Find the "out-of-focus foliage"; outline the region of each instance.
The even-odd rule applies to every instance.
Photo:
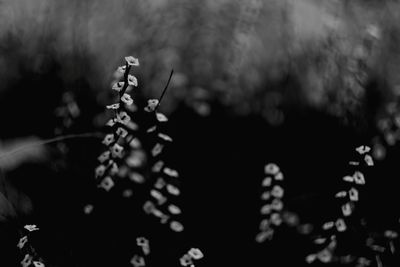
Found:
[[[281,124],[285,118],[282,109],[293,104],[312,106],[341,117],[360,115],[371,90],[376,90],[385,98],[398,91],[398,42],[397,37],[400,5],[395,1],[370,1],[262,0],[240,1],[228,0],[198,1],[180,0],[118,1],[40,0],[34,2],[25,0],[1,0],[0,5],[0,61],[1,91],[9,87],[21,74],[21,68],[37,73],[43,73],[56,64],[60,68],[57,73],[64,82],[66,87],[77,86],[73,83],[82,77],[94,88],[104,91],[108,86],[121,55],[132,54],[142,58],[141,83],[146,96],[158,96],[171,68],[176,69],[169,98],[164,102],[164,109],[171,110],[183,101],[204,116],[212,112],[210,104],[215,100],[243,114],[251,112],[263,114],[271,124]],[[362,70],[362,84],[355,81],[353,74],[359,66]],[[370,89],[370,81],[380,81],[377,85]]]

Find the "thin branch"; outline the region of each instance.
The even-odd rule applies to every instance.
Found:
[[[156,106],[155,111],[157,110],[160,105],[163,98],[167,90],[173,74],[174,70],[172,69],[168,80],[166,85],[158,101],[157,108]]]

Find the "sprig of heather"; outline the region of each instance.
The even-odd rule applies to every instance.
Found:
[[[360,199],[360,195],[359,193],[366,182],[362,169],[366,167],[373,166],[374,162],[370,154],[371,148],[367,146],[360,146],[355,149],[359,157],[356,160],[348,162],[352,170],[351,173],[343,177],[342,190],[336,193],[335,197],[338,201],[340,208],[339,216],[333,220],[323,223],[321,233],[314,238],[313,243],[319,247],[318,252],[311,254],[306,257],[306,262],[311,263],[318,260],[322,263],[330,263],[334,261],[338,261],[347,263],[355,260],[355,257],[350,254],[343,256],[336,255],[335,252],[338,246],[338,242],[340,238],[345,236],[349,231],[349,226],[352,225],[358,221],[362,224],[359,219],[355,214],[356,206]]]
[[[107,106],[107,109],[113,110],[114,116],[105,124],[111,128],[111,132],[104,137],[103,143],[107,148],[98,158],[100,164],[95,170],[95,176],[99,181],[98,186],[107,191],[111,190],[114,187],[117,176],[121,177],[129,175],[129,178],[134,181],[140,183],[144,182],[144,177],[139,172],[133,171],[143,166],[145,159],[145,154],[141,149],[141,144],[136,135],[138,129],[138,125],[132,121],[131,116],[127,113],[136,111],[136,107],[130,94],[131,89],[138,86],[137,78],[130,74],[130,71],[133,66],[139,66],[139,60],[131,56],[125,58],[125,65],[118,68],[117,71],[123,74],[121,80],[116,82],[111,88],[119,93],[117,102]]]
[[[194,262],[199,260],[203,258],[204,256],[204,255],[200,249],[196,248],[192,248],[180,258],[180,265],[184,267],[188,266],[193,267],[195,266]]]
[[[173,142],[173,139],[168,135],[163,132],[163,126],[169,119],[163,114],[157,111],[163,97],[167,89],[173,73],[172,70],[169,79],[159,99],[149,99],[145,111],[149,114],[151,123],[146,131],[153,138],[154,142],[151,149],[151,172],[150,176],[153,183],[149,192],[149,199],[144,203],[143,208],[145,212],[158,218],[162,224],[169,224],[170,229],[176,232],[182,232],[184,227],[179,218],[182,212],[180,207],[176,203],[180,195],[179,182],[179,175],[178,171],[168,166],[163,155],[164,148]]]
[[[32,245],[30,241],[31,237],[31,232],[37,231],[40,229],[35,225],[25,225],[23,229],[20,233],[21,237],[17,245],[22,256],[22,259],[20,263],[22,267],[45,267],[44,261],[43,260],[38,254]]]
[[[282,199],[284,195],[284,190],[282,185],[284,178],[284,176],[280,169],[277,165],[273,163],[268,163],[265,167],[264,171],[266,176],[262,181],[262,185],[265,189],[261,196],[261,200],[266,203],[261,207],[260,213],[264,218],[260,223],[259,228],[260,232],[256,236],[255,240],[259,243],[272,239],[276,228],[280,226],[283,222],[283,218],[282,213],[284,206]]]

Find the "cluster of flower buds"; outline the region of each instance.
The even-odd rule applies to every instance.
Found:
[[[322,250],[314,254],[310,254],[305,258],[308,263],[318,260],[323,263],[328,263],[332,261],[334,257],[334,253],[337,243],[336,237],[338,234],[346,232],[348,229],[348,223],[353,220],[349,219],[353,214],[356,204],[359,200],[359,196],[360,188],[366,183],[364,175],[360,169],[363,167],[373,166],[374,162],[370,154],[371,148],[367,146],[360,146],[355,149],[356,154],[358,155],[358,159],[349,162],[350,167],[354,168],[352,173],[343,177],[343,189],[335,194],[335,198],[339,200],[341,211],[341,216],[340,216],[334,220],[326,222],[322,225],[323,232],[314,239],[314,244],[322,247]]]
[[[95,170],[96,179],[99,180],[98,186],[107,191],[111,190],[114,186],[116,177],[124,178],[129,177],[130,180],[136,183],[144,183],[144,178],[140,171],[144,167],[146,160],[146,155],[141,148],[141,144],[137,136],[138,126],[131,118],[132,113],[137,109],[129,92],[134,87],[138,86],[137,79],[133,75],[129,74],[132,66],[139,66],[138,60],[133,57],[125,57],[126,65],[118,68],[117,72],[121,72],[120,81],[117,80],[111,88],[118,92],[119,97],[117,102],[106,107],[114,112],[114,116],[105,124],[111,128],[111,132],[105,136],[102,143],[108,148],[97,158],[100,164]],[[132,193],[128,190],[123,192],[123,196],[129,197]]]
[[[282,173],[277,165],[273,163],[268,163],[265,167],[264,171],[266,176],[262,181],[262,185],[265,189],[261,196],[261,200],[265,203],[261,208],[260,212],[264,219],[260,223],[259,229],[260,231],[255,238],[257,242],[261,243],[268,239],[271,240],[273,236],[274,232],[274,228],[279,226],[283,223],[282,213],[284,205],[282,199],[284,194],[284,190],[282,186],[282,182],[284,179],[283,173]]]
[[[25,225],[23,230],[21,231],[23,232],[22,236],[19,240],[17,246],[23,256],[23,257],[20,263],[22,267],[44,267],[45,265],[42,260],[38,255],[34,248],[32,246],[29,241],[31,232],[37,231],[40,229],[35,225]]]
[[[139,248],[140,248],[140,252],[134,255],[131,259],[130,263],[135,267],[142,267],[146,266],[146,261],[145,257],[149,255],[150,253],[150,247],[149,240],[144,237],[139,237],[137,238],[136,239],[136,243]]]
[[[196,261],[202,259],[204,256],[200,249],[196,248],[191,248],[189,251],[180,258],[180,264],[185,267],[187,266],[194,267],[194,261]]]
[[[154,99],[150,99],[144,109],[150,116],[150,125],[146,131],[149,136],[153,138],[154,142],[150,151],[152,164],[151,167],[151,176],[154,181],[149,193],[150,195],[150,199],[144,203],[143,208],[147,214],[151,214],[159,219],[162,224],[169,224],[170,229],[176,232],[182,232],[185,228],[178,218],[181,213],[181,208],[174,204],[180,195],[180,190],[178,186],[179,182],[179,175],[178,171],[172,168],[168,167],[163,159],[163,154],[164,148],[174,140],[168,135],[162,132],[163,124],[168,121],[168,118],[163,114],[157,111],[160,104],[160,100]]]

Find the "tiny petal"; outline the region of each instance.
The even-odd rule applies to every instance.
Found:
[[[33,263],[34,267],[45,267],[44,263],[43,263],[39,261],[33,261]]]
[[[193,258],[193,259],[198,260],[204,257],[203,253],[199,250],[201,249],[196,248],[192,248],[188,251],[188,255]]]
[[[179,188],[173,185],[169,184],[168,184],[166,188],[169,194],[174,195],[176,196],[180,194],[180,192]]]
[[[17,245],[18,248],[22,249],[25,245],[27,241],[28,241],[27,236],[23,236],[25,237],[22,237],[19,241]]]
[[[176,221],[171,221],[170,226],[171,229],[176,232],[182,232],[184,229],[183,225],[180,222]]]
[[[163,178],[158,178],[155,184],[154,185],[155,188],[160,190],[166,186],[166,183]]]
[[[167,198],[158,191],[154,189],[150,191],[150,195],[158,201],[158,205],[162,205],[163,204],[167,201]]]
[[[40,229],[35,225],[25,225],[24,228],[31,232],[34,231],[36,231]]]
[[[148,103],[146,107],[145,106],[145,111],[148,112],[153,112],[156,108],[158,106],[159,102],[157,99],[152,99],[148,100]]]
[[[323,224],[323,227],[322,225],[323,230],[329,230],[330,229],[335,225],[334,222],[327,222]]]
[[[160,172],[164,165],[164,162],[163,161],[159,161],[155,163],[152,168],[152,172],[156,172],[154,173]]]
[[[171,214],[176,215],[181,214],[181,210],[178,206],[171,204],[168,206],[168,210]]]
[[[267,187],[271,186],[272,182],[272,178],[271,177],[268,177],[264,178],[264,179],[262,183],[262,186]]]
[[[156,117],[159,122],[164,122],[168,121],[168,119],[164,114],[160,113],[156,113]]]
[[[342,212],[344,216],[350,216],[352,212],[352,208],[350,204],[351,203],[347,203],[343,205],[342,206]]]
[[[338,192],[335,196],[337,198],[341,198],[346,197],[347,193],[346,191],[342,191]]]
[[[167,167],[165,167],[163,171],[165,174],[171,177],[177,178],[179,177],[179,173],[175,170]]]
[[[276,164],[272,163],[270,163],[266,165],[264,170],[265,172],[265,174],[275,175],[276,174],[279,172],[279,168]]]
[[[114,183],[112,179],[110,179],[112,178],[108,176],[106,177],[102,180],[102,181],[99,186],[100,187],[106,190],[107,191],[109,191],[114,185]]]
[[[90,204],[86,205],[84,208],[84,212],[85,214],[89,214],[92,213],[92,212],[94,208],[94,206]]]
[[[358,153],[362,155],[366,153],[370,152],[371,148],[369,146],[365,146],[364,145],[360,146],[355,149]]]
[[[118,92],[120,92],[124,86],[125,83],[123,82],[116,82],[112,87],[112,89]]]
[[[106,168],[106,166],[102,165],[98,165],[100,166],[96,167],[95,172],[95,177],[97,178],[101,177],[105,174]]]
[[[129,56],[125,57],[125,59],[126,63],[130,66],[139,66],[139,60],[136,58],[132,56]]]
[[[130,116],[127,113],[123,111],[118,114],[117,115],[117,122],[121,123],[122,124],[127,125],[131,120]]]
[[[123,153],[124,149],[121,145],[117,144],[114,144],[111,151],[112,151],[112,153],[113,157],[117,157],[121,158],[123,157]]]
[[[134,182],[141,184],[145,182],[144,176],[136,172],[133,172],[129,174],[129,179]]]
[[[24,258],[21,262],[22,267],[29,267],[27,266],[31,265],[33,257],[31,255],[27,254],[26,254]]]
[[[103,163],[107,160],[110,159],[111,152],[110,151],[106,151],[104,152],[98,157],[98,161],[101,163]]]
[[[171,137],[167,135],[160,133],[159,132],[158,137],[166,141],[171,142],[173,141]]]
[[[145,261],[143,257],[136,255],[134,255],[130,262],[134,267],[144,267],[145,265]]]
[[[282,198],[284,194],[284,191],[282,187],[278,185],[275,185],[271,191],[271,195],[276,198]]]
[[[119,127],[116,132],[118,136],[120,136],[124,138],[128,135],[127,129],[126,131],[124,128]]]
[[[114,103],[116,104],[108,105],[106,107],[107,109],[111,109],[115,110],[119,109],[120,105],[119,103]]]
[[[133,104],[133,100],[130,95],[125,93],[121,98],[121,101],[127,105],[131,105]]]
[[[338,231],[340,232],[344,232],[347,228],[347,227],[343,219],[339,218],[336,222],[335,224]]]
[[[158,128],[155,126],[150,127],[148,130],[147,128],[147,133],[155,132],[154,131]]]
[[[265,242],[267,239],[270,240],[272,239],[274,233],[273,229],[268,229],[267,231],[263,231],[257,234],[256,239],[255,237],[256,241],[256,242],[261,243]]]
[[[138,82],[136,77],[132,75],[128,75],[128,83],[129,85],[137,87],[138,86]]]
[[[361,185],[365,184],[365,180],[364,176],[361,172],[357,171],[353,174],[353,175],[355,183],[358,184],[363,184]]]
[[[151,149],[151,154],[154,158],[155,157],[161,153],[163,149],[164,146],[158,143],[153,147],[152,151]]]
[[[185,266],[183,267],[189,266],[193,266],[193,262],[191,257],[187,254],[186,254],[180,258],[180,262],[181,266]]]
[[[369,166],[374,166],[374,162],[372,157],[369,155],[365,155],[364,160],[368,167]]]
[[[108,146],[112,143],[115,142],[114,134],[107,134],[104,138],[102,142],[104,145]]]
[[[358,201],[359,199],[359,195],[357,189],[353,188],[351,188],[349,192],[349,197],[351,201]]]

